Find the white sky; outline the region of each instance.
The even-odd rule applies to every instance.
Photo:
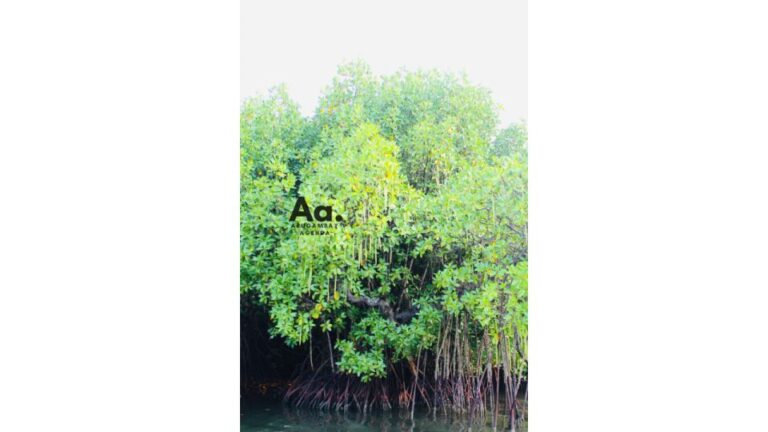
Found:
[[[375,75],[389,74],[403,67],[408,69],[427,68],[454,71],[465,71],[472,82],[490,89],[495,100],[503,105],[500,117],[502,126],[527,117],[527,0],[450,2],[429,0],[393,1],[376,0],[374,8],[362,1],[321,0],[313,1],[266,1],[241,0],[241,98],[263,93],[276,84],[285,83],[292,98],[298,102],[305,116],[312,113],[323,88],[330,83],[338,65],[344,61],[360,58],[370,64]]]

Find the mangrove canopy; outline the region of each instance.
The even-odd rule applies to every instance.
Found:
[[[445,410],[520,417],[527,370],[527,132],[524,123],[499,129],[498,108],[487,89],[471,84],[466,77],[434,71],[400,72],[386,76],[375,76],[364,62],[344,64],[322,95],[313,116],[304,118],[283,87],[275,87],[267,96],[244,101],[241,110],[241,291],[244,310],[262,312],[270,337],[301,355],[290,385],[282,393],[290,403],[327,409],[413,407],[418,404]],[[321,222],[305,216],[323,206],[321,228],[307,232],[306,225]]]

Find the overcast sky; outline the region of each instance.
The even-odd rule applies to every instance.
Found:
[[[430,68],[453,71],[465,71],[472,82],[490,89],[495,100],[502,104],[501,125],[527,118],[527,6],[525,0],[452,2],[431,0],[391,1],[377,1],[378,9],[360,6],[364,1],[325,0],[321,1],[264,1],[241,0],[241,98],[265,93],[270,87],[280,83],[287,84],[290,95],[299,103],[305,116],[312,113],[323,88],[329,84],[339,63],[359,58],[370,64],[375,75],[389,74],[403,67],[407,69]]]

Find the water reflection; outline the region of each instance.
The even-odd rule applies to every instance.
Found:
[[[416,410],[412,419],[408,410],[374,411],[364,412],[355,410],[341,411],[323,411],[293,408],[277,402],[252,401],[241,403],[241,432],[291,431],[334,432],[371,431],[392,432],[398,431],[453,432],[479,432],[492,431],[491,419],[469,419],[465,417],[427,409]],[[510,430],[509,418],[499,415],[497,431]],[[527,428],[525,424],[518,424],[516,430],[524,432]]]

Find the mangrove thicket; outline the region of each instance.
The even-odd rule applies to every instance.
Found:
[[[253,373],[273,367],[283,370],[289,381],[279,393],[290,404],[321,409],[414,409],[416,405],[486,417],[515,419],[524,414],[527,397],[527,131],[524,123],[499,128],[498,107],[488,90],[470,83],[465,76],[435,71],[400,72],[385,76],[375,76],[365,63],[343,64],[321,97],[313,116],[305,117],[283,87],[276,87],[266,96],[245,101],[241,108],[241,313],[249,324],[243,332],[260,332],[261,336],[243,335],[244,362],[254,364]],[[322,205],[321,220],[331,211],[331,221],[310,220],[303,208],[306,203],[309,214]],[[313,224],[323,224],[313,231],[305,229]]]

